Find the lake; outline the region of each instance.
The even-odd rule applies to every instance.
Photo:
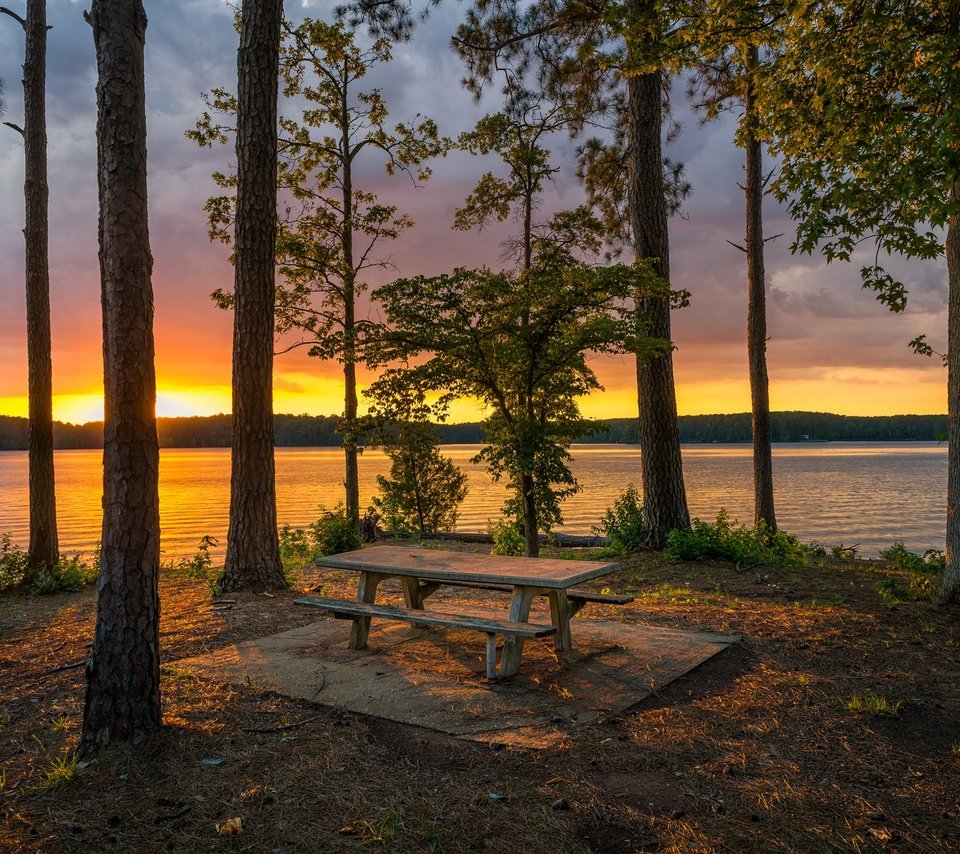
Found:
[[[859,544],[862,555],[874,555],[900,538],[910,549],[943,548],[946,511],[947,448],[934,443],[816,443],[774,445],[774,469],[778,522],[785,531],[826,546]],[[160,483],[162,542],[165,558],[193,553],[200,537],[208,533],[224,542],[229,504],[230,449],[162,449]],[[721,507],[740,520],[752,522],[752,457],[749,445],[684,445],[683,452],[685,478],[691,514],[705,520],[713,520]],[[320,505],[332,507],[343,499],[341,450],[335,448],[280,448],[276,449],[278,521],[304,527],[317,518]],[[564,503],[565,533],[586,534],[629,483],[640,484],[640,452],[636,445],[581,445],[573,447],[573,469],[584,490]],[[100,535],[101,457],[100,450],[69,450],[55,452],[61,550],[91,552]],[[503,486],[492,482],[482,467],[469,463],[479,447],[448,445],[441,450],[468,474],[470,491],[460,513],[459,531],[482,531],[498,518],[505,492]],[[0,452],[0,532],[8,532],[16,543],[27,545],[27,452]],[[367,450],[360,459],[361,507],[365,507],[376,490],[376,476],[388,473],[389,463],[381,452]]]

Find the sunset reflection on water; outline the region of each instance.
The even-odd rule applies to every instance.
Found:
[[[945,515],[946,448],[932,443],[821,443],[774,446],[774,464],[778,522],[788,532],[829,545],[858,545],[867,556],[902,538],[911,549],[943,548]],[[228,449],[165,449],[161,451],[161,506],[162,546],[167,557],[193,553],[201,536],[209,534],[223,542],[227,527],[230,470]],[[749,522],[752,517],[752,454],[748,445],[697,445],[683,447],[685,480],[692,515],[711,520],[722,506],[734,517]],[[302,527],[316,519],[321,505],[331,508],[343,499],[342,453],[336,448],[277,448],[276,455],[279,523]],[[641,484],[639,447],[624,445],[575,445],[573,469],[584,490],[564,503],[565,533],[586,534],[629,483]],[[61,549],[91,553],[99,536],[102,453],[97,450],[58,451],[55,456]],[[481,531],[498,519],[505,492],[503,485],[492,482],[482,467],[468,462],[479,447],[450,445],[441,450],[468,474],[470,491],[462,508],[458,530]],[[27,541],[27,460],[25,452],[1,452],[0,457],[0,529],[22,545]],[[388,472],[389,462],[380,451],[364,451],[360,461],[361,507],[376,493],[376,476]]]

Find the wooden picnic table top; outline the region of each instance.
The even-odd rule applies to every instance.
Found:
[[[511,584],[509,585],[562,589],[615,572],[618,568],[617,563],[607,562],[566,560],[545,558],[513,557],[419,548],[415,546],[377,546],[318,558],[315,564],[322,567],[414,577],[427,580]]]

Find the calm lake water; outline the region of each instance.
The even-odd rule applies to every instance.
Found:
[[[833,443],[774,446],[774,468],[779,526],[805,540],[829,545],[859,545],[864,555],[871,555],[901,538],[910,549],[944,548],[947,454],[945,445],[906,443]],[[191,554],[204,534],[225,538],[229,500],[229,449],[165,449],[161,451],[160,485],[162,545],[166,556]],[[712,520],[722,506],[734,517],[752,523],[752,459],[749,445],[684,446],[683,451],[685,478],[692,516]],[[278,521],[304,527],[317,517],[319,505],[333,506],[343,498],[341,452],[334,448],[277,448]],[[636,445],[583,445],[574,447],[574,471],[584,490],[564,504],[565,532],[586,534],[629,483],[640,484],[640,452]],[[90,553],[100,535],[101,451],[71,450],[55,453],[61,549]],[[442,451],[468,473],[470,490],[457,525],[461,531],[480,531],[499,518],[505,488],[492,482],[481,467],[469,463],[478,446],[443,446]],[[27,457],[25,452],[0,452],[0,529],[24,546],[27,541]],[[367,451],[360,459],[361,506],[366,506],[376,489],[376,475],[388,473],[388,462],[381,452]]]

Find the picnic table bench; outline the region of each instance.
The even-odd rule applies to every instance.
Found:
[[[624,604],[633,598],[570,588],[574,585],[615,572],[618,566],[614,563],[509,557],[394,546],[378,546],[319,558],[315,563],[324,568],[360,572],[357,600],[306,597],[296,600],[296,604],[324,609],[339,618],[353,620],[349,646],[354,649],[366,648],[371,618],[385,618],[420,624],[477,630],[487,634],[487,677],[496,678],[496,636],[504,636],[503,651],[499,668],[501,678],[517,673],[524,639],[553,635],[556,650],[571,650],[570,618],[588,602]],[[449,613],[424,609],[425,600],[443,585],[468,586],[512,592],[508,620]],[[406,608],[375,604],[376,592],[381,581],[395,577],[400,579]],[[550,603],[551,625],[530,623],[528,618],[533,598],[547,595]]]

